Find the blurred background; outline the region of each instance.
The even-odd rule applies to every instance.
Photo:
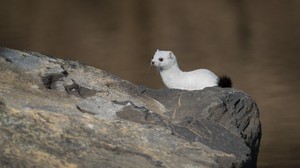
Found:
[[[177,57],[181,68],[187,71],[200,68],[207,68],[219,75],[226,74],[232,78],[235,87],[248,93],[257,103],[260,109],[260,118],[262,123],[263,135],[259,154],[258,167],[300,167],[300,88],[300,0],[224,0],[220,1],[202,0],[125,0],[121,1],[99,0],[0,0],[0,45],[7,47],[21,50],[36,51],[57,57],[80,61],[86,64],[112,73],[138,85],[143,85],[150,88],[160,88],[164,87],[159,75],[154,67],[150,68],[150,61],[156,49],[172,50]]]

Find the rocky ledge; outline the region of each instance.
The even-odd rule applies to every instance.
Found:
[[[189,91],[162,89],[158,90],[137,86],[104,71],[72,61],[64,60],[32,52],[23,52],[2,47],[0,47],[0,143],[0,167],[73,167],[138,167],[184,167],[188,168],[201,167],[256,167],[257,158],[261,135],[261,127],[259,119],[259,113],[256,103],[245,93],[239,90],[231,88],[225,89],[214,87],[198,91]]]

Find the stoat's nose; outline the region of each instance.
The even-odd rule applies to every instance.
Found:
[[[153,61],[151,61],[151,65],[154,65],[156,63]]]

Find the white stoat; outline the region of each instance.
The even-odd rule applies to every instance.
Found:
[[[152,60],[151,61],[151,65],[152,65],[156,66],[162,78],[164,84],[169,88],[175,89],[192,90],[200,90],[205,88],[206,87],[212,87],[216,86],[223,87],[231,87],[231,81],[229,77],[225,76],[219,77],[217,76],[212,72],[206,69],[200,69],[187,72],[183,72],[183,71],[179,69],[177,61],[175,56],[172,51],[163,51],[157,50]]]

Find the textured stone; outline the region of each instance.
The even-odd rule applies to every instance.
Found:
[[[104,71],[83,65],[77,62],[59,59],[32,52],[23,52],[6,48],[0,48],[0,146],[0,167],[256,167],[256,163],[261,133],[258,108],[254,101],[245,93],[235,89],[207,88],[201,91],[164,90],[155,90],[137,86]]]
[[[173,131],[178,133],[182,137],[190,141],[199,141],[215,149],[229,152],[242,157],[245,153],[251,154],[251,159],[246,161],[252,166],[249,167],[254,167],[257,160],[261,135],[261,127],[259,119],[259,112],[256,103],[245,93],[236,89],[215,87],[211,88],[206,88],[200,91],[161,90],[153,90],[149,89],[143,93],[157,99],[167,107],[167,113],[171,121],[174,126]],[[251,151],[250,153],[244,148],[239,148],[241,143],[246,145]],[[235,137],[229,134],[235,135]],[[237,147],[235,149],[231,147]]]

